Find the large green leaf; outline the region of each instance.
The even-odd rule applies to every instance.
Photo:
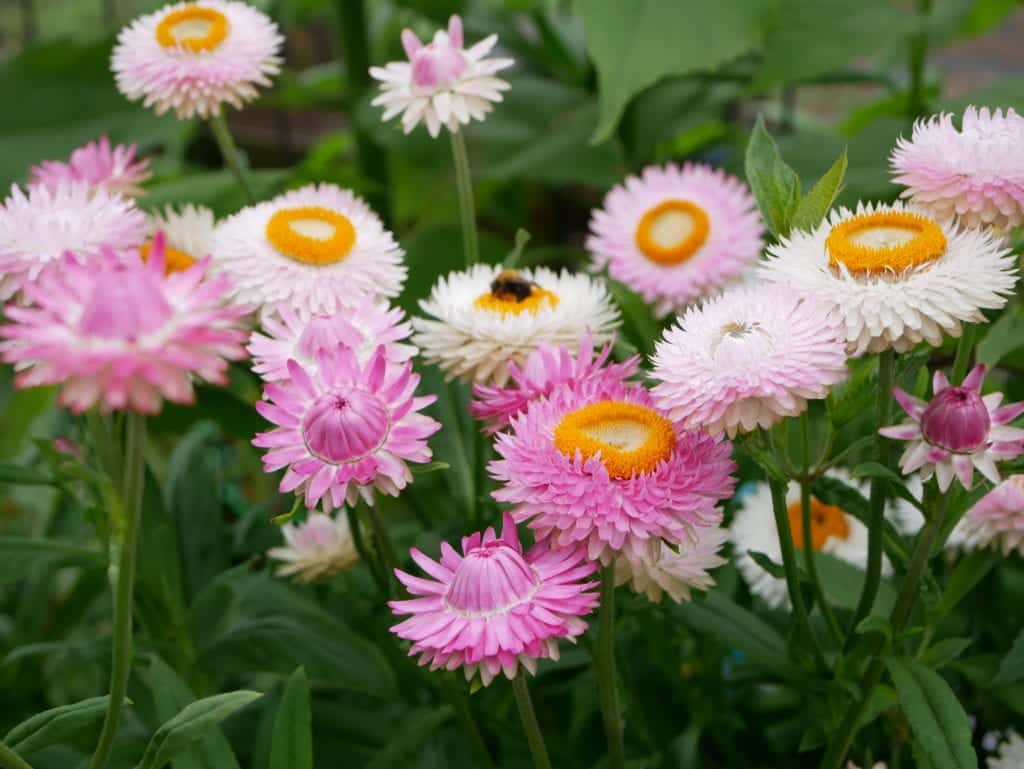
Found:
[[[887,661],[903,711],[910,725],[915,742],[932,769],[978,769],[977,756],[972,748],[971,732],[967,716],[952,690],[942,677],[918,661],[908,658],[895,658]]]
[[[782,158],[777,144],[767,130],[762,117],[759,117],[748,142],[745,158],[745,173],[765,222],[773,233],[781,238],[787,236],[801,200],[801,183],[797,174]]]
[[[602,142],[611,135],[629,102],[640,92],[666,76],[714,70],[721,65],[757,48],[760,44],[762,20],[766,5],[760,0],[720,0],[713,2],[689,0],[577,0],[575,7],[583,22],[589,51],[599,74],[600,120],[592,139]]]
[[[992,682],[993,687],[1009,686],[1024,679],[1024,631],[1021,631],[1007,655],[1002,660],[998,671]]]
[[[98,550],[68,542],[58,540],[11,536],[0,537],[0,584],[16,581],[25,577],[28,571],[33,568],[44,568],[51,571],[61,566],[72,565],[99,567],[103,564],[102,554]]]
[[[17,753],[27,755],[47,747],[60,744],[73,737],[102,718],[106,710],[109,696],[101,696],[47,710],[35,715],[11,729],[4,738],[4,742]]]
[[[1013,304],[986,330],[984,338],[978,343],[976,350],[977,361],[991,367],[995,366],[1005,357],[1024,345],[1024,319],[1019,305]]]
[[[841,191],[848,163],[845,147],[843,151],[832,166],[802,198],[797,207],[792,223],[793,228],[808,231],[814,231],[826,216]]]
[[[270,769],[313,769],[312,721],[308,681],[304,669],[300,667],[289,678],[279,705],[274,725],[270,764]]]
[[[858,604],[865,576],[863,570],[845,561],[827,553],[815,553],[817,567],[824,592],[831,605],[844,609],[853,610]],[[880,583],[878,594],[872,610],[872,615],[887,615],[895,602],[896,594],[891,584],[884,580]],[[800,562],[803,562],[803,554],[799,553]]]

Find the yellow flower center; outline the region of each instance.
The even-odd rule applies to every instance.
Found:
[[[709,232],[709,218],[703,209],[691,201],[672,199],[663,202],[646,212],[638,224],[635,235],[636,246],[652,261],[666,265],[678,264],[690,258],[704,244]]]
[[[503,315],[511,314],[516,315],[523,313],[535,314],[544,307],[555,307],[559,302],[559,296],[540,287],[536,284],[523,278],[515,270],[507,270],[500,273],[490,285],[490,291],[479,296],[474,303],[477,308]]]
[[[356,233],[350,220],[340,213],[318,206],[307,206],[278,210],[269,220],[266,229],[266,237],[281,254],[301,263],[316,265],[328,265],[344,259],[355,245]]]
[[[850,526],[845,513],[837,506],[824,504],[812,496],[810,510],[811,545],[814,550],[821,550],[830,538],[846,540],[850,533]],[[798,501],[789,505],[787,509],[795,546],[800,549],[804,548],[805,537],[802,522],[802,504]]]
[[[185,252],[166,246],[165,249],[165,274],[169,274],[186,270],[194,265],[198,260]],[[148,241],[139,247],[140,254],[144,262],[148,262],[150,258],[153,246],[152,241]]]
[[[180,48],[192,53],[215,50],[226,39],[229,29],[228,17],[215,9],[194,5],[169,12],[162,20],[156,30],[156,38],[159,44],[165,48]]]
[[[947,243],[944,233],[934,220],[914,213],[893,211],[880,211],[856,216],[833,227],[826,240],[826,247],[832,267],[841,263],[853,274],[871,274],[883,272],[899,272],[937,259],[944,254]]]
[[[602,401],[585,406],[564,416],[554,431],[554,443],[557,449],[569,458],[574,459],[578,450],[586,460],[600,453],[600,458],[612,478],[626,479],[654,470],[657,465],[671,456],[676,438],[671,422],[651,409],[637,404],[619,401]]]

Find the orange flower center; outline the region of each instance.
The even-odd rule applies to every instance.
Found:
[[[944,254],[947,244],[945,235],[936,222],[924,216],[907,212],[881,211],[856,216],[833,227],[825,242],[831,265],[835,267],[841,263],[853,274],[869,274],[900,271],[936,260]]]
[[[515,270],[504,270],[491,283],[489,292],[480,295],[474,303],[477,308],[503,315],[511,314],[516,315],[526,312],[534,315],[545,307],[556,307],[560,298],[555,294],[540,287],[536,284],[523,278]]]
[[[166,246],[165,249],[165,274],[169,274],[186,270],[195,264],[198,261],[188,253]],[[148,241],[139,247],[140,254],[144,262],[148,262],[150,258],[153,245],[152,241]]]
[[[348,255],[356,241],[356,232],[350,220],[340,213],[318,206],[305,206],[282,209],[272,215],[266,227],[266,237],[279,253],[301,263],[323,266],[338,262]]]
[[[835,538],[841,540],[847,539],[850,533],[850,526],[845,513],[837,506],[827,505],[812,496],[810,510],[811,545],[814,550],[821,550],[830,538]],[[802,522],[802,504],[798,501],[789,505],[787,509],[795,546],[799,549],[803,549],[806,540]]]
[[[652,261],[666,265],[678,264],[692,257],[705,241],[709,232],[709,218],[703,209],[691,201],[672,199],[663,202],[646,212],[638,224],[635,235],[636,246]]]
[[[226,38],[229,30],[228,17],[215,9],[193,5],[167,13],[156,29],[156,38],[159,44],[165,48],[179,48],[192,53],[211,51],[219,47]]]
[[[652,409],[637,404],[619,401],[602,401],[585,406],[564,416],[554,431],[554,443],[557,449],[573,460],[578,451],[586,460],[600,453],[600,458],[612,478],[626,479],[654,470],[657,465],[670,457],[675,445],[676,437],[671,423]]]

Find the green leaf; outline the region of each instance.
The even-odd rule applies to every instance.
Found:
[[[25,486],[55,486],[59,485],[56,479],[43,471],[28,467],[23,467],[19,465],[4,463],[0,463],[0,483]]]
[[[241,690],[212,696],[192,703],[186,706],[174,717],[162,725],[150,739],[138,769],[160,769],[177,755],[203,739],[207,736],[209,728],[216,725],[229,716],[262,696],[259,692]]]
[[[829,211],[842,189],[847,166],[847,152],[845,146],[843,151],[831,167],[808,192],[800,201],[792,222],[792,228],[807,231],[812,231],[818,227]]]
[[[960,559],[946,586],[939,602],[930,612],[931,616],[940,619],[949,614],[974,588],[1000,560],[996,553],[986,550],[977,550]]]
[[[816,562],[823,589],[830,603],[840,608],[852,610],[857,606],[865,577],[862,569],[828,553],[816,553]],[[872,610],[872,615],[887,615],[895,602],[896,594],[891,584],[884,580],[880,583],[878,594]]]
[[[967,716],[952,690],[942,677],[921,663],[909,658],[894,658],[887,661],[902,708],[910,725],[914,739],[932,769],[978,769],[977,757],[972,746],[971,732]]]
[[[938,641],[930,646],[922,657],[922,662],[933,670],[938,670],[955,661],[973,644],[973,639],[967,638],[949,638]]]
[[[784,237],[788,234],[801,197],[800,180],[795,171],[783,161],[778,146],[765,127],[763,117],[759,116],[748,142],[745,159],[745,173],[764,219],[771,231],[778,237]]]
[[[635,348],[649,355],[653,353],[655,344],[661,336],[660,326],[653,313],[651,306],[638,294],[616,280],[608,279],[607,285],[617,305],[622,311],[624,318],[622,333]]]
[[[1013,305],[1004,312],[988,330],[984,337],[978,344],[976,348],[977,361],[993,368],[1005,357],[1024,345],[1024,318],[1021,314],[1019,306]]]
[[[370,762],[366,764],[366,769],[389,769],[393,767],[406,765],[422,746],[424,742],[437,732],[441,726],[453,716],[454,711],[449,705],[439,707],[418,709],[402,717],[402,729],[390,740],[385,748],[376,754]]]
[[[773,577],[780,579],[785,579],[785,571],[782,565],[774,561],[764,553],[756,551],[748,551],[747,553],[751,559],[767,573]]]
[[[998,672],[992,682],[992,687],[1002,687],[1014,684],[1024,679],[1024,631],[1021,631],[1007,655],[1001,661]]]
[[[103,565],[102,553],[95,549],[59,540],[41,539],[27,537],[8,536],[0,538],[0,585],[22,579],[33,568],[51,571],[62,566],[75,565],[98,567]]]
[[[277,711],[274,727],[269,769],[313,769],[312,717],[311,712],[309,684],[304,670],[301,666],[289,678]]]
[[[452,467],[449,463],[442,461],[432,461],[430,463],[410,466],[410,470],[413,475],[423,475],[434,472],[447,470]]]
[[[722,64],[757,48],[760,44],[762,4],[751,0],[720,0],[712,3],[680,2],[676,0],[576,0],[575,9],[583,22],[588,48],[598,73],[600,102],[600,121],[593,137],[594,142],[604,141],[613,133],[628,103],[640,92],[666,76],[712,71]]]
[[[28,755],[48,746],[59,745],[74,737],[87,727],[101,719],[106,711],[109,696],[101,696],[62,706],[39,713],[19,724],[9,731],[3,740],[11,749],[20,754]]]
[[[892,628],[890,623],[887,618],[879,614],[871,614],[863,619],[855,628],[856,633],[863,635],[868,635],[874,633],[881,635],[889,642],[892,638]]]

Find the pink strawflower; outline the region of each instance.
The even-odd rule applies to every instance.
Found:
[[[58,269],[45,272],[36,283],[25,284],[24,293],[36,305],[25,307],[9,305],[6,310],[11,323],[0,328],[2,359],[20,369],[15,381],[18,387],[61,384],[60,403],[77,413],[98,405],[104,411],[124,409],[146,413],[158,413],[164,398],[178,404],[194,401],[193,378],[197,376],[214,383],[224,384],[229,360],[243,359],[246,331],[238,324],[247,309],[224,306],[223,300],[230,287],[224,279],[207,277],[208,259],[173,275],[164,276],[164,242],[161,234],[155,240],[150,259],[144,263],[137,254],[117,255],[110,251],[84,266],[69,254]]]
[[[195,2],[177,2],[135,20],[120,32],[111,63],[119,90],[129,99],[153,108],[158,115],[172,110],[178,118],[211,117],[219,113],[224,103],[240,108],[258,95],[258,88],[271,86],[271,77],[279,73],[282,60],[279,54],[284,40],[276,25],[267,15],[246,3],[233,0],[199,0]]]
[[[969,550],[980,548],[999,549],[1006,556],[1015,550],[1024,556],[1024,475],[1016,474],[1003,481],[970,508],[958,524],[956,539],[960,547]]]
[[[438,30],[432,41],[424,45],[410,29],[403,30],[401,40],[409,62],[390,62],[384,67],[370,67],[370,75],[381,83],[381,93],[373,100],[372,105],[384,107],[383,121],[387,121],[400,114],[404,132],[408,134],[423,120],[431,137],[437,137],[444,126],[453,133],[474,120],[483,120],[492,108],[492,103],[502,102],[502,92],[510,87],[506,81],[496,77],[495,73],[512,66],[512,59],[486,58],[497,42],[497,35],[491,35],[468,49],[464,47],[463,24],[460,16],[454,15],[450,18],[447,30]]]
[[[412,334],[412,327],[401,309],[389,307],[387,303],[368,294],[353,306],[341,306],[332,314],[318,314],[304,321],[287,303],[278,305],[275,313],[268,314],[262,321],[264,333],[253,332],[248,348],[253,360],[253,371],[269,382],[288,379],[288,361],[294,359],[308,371],[316,370],[318,352],[335,349],[340,344],[352,348],[364,364],[380,345],[384,345],[390,363],[403,363],[416,355],[416,347],[401,342]]]
[[[767,286],[733,289],[699,307],[688,309],[657,345],[652,376],[661,381],[652,391],[659,406],[687,427],[734,434],[771,426],[782,419],[805,411],[808,400],[825,398],[830,387],[846,377],[845,335],[841,322],[830,307],[781,287]]]
[[[304,493],[306,507],[313,508],[324,498],[332,508],[355,504],[360,496],[372,505],[374,488],[395,497],[412,479],[406,462],[425,463],[432,458],[426,439],[442,426],[419,411],[437,400],[433,395],[417,397],[414,393],[420,379],[409,361],[402,365],[389,364],[387,348],[381,344],[364,365],[352,349],[341,345],[319,352],[316,371],[308,371],[295,360],[288,361],[289,382],[266,384],[264,392],[266,400],[255,404],[259,413],[277,426],[273,431],[257,434],[252,444],[269,450],[263,460],[266,473],[288,467],[279,491]]]
[[[694,526],[690,540],[676,545],[670,545],[663,540],[649,540],[649,551],[644,558],[631,558],[623,556],[616,559],[616,585],[628,584],[634,591],[645,594],[652,602],[660,602],[665,592],[677,603],[691,600],[692,590],[707,590],[715,584],[710,572],[728,561],[719,554],[729,538],[729,530],[718,524],[707,526]]]
[[[658,316],[665,316],[737,280],[747,267],[757,260],[763,246],[763,226],[753,197],[744,182],[706,165],[689,163],[681,167],[674,164],[647,167],[640,175],[631,177],[608,193],[602,208],[593,212],[586,246],[598,269],[607,267],[610,276],[632,288],[651,304]]]
[[[916,122],[910,140],[900,138],[890,160],[896,182],[906,186],[903,196],[930,211],[937,219],[948,219],[955,215],[967,227],[991,226],[999,230],[1007,230],[1024,222],[1024,163],[1021,159],[1020,148],[1024,143],[1024,119],[1012,109],[991,111],[968,106],[964,112],[961,131],[954,126],[952,113],[939,114]]]
[[[1001,479],[995,462],[1012,459],[1024,454],[1024,430],[1007,424],[1024,413],[1024,402],[1000,407],[1004,394],[997,392],[981,396],[980,391],[986,370],[985,365],[977,365],[959,387],[951,387],[942,371],[935,371],[933,382],[934,397],[928,404],[911,396],[898,387],[893,388],[893,395],[912,420],[901,425],[885,427],[878,432],[889,438],[911,442],[901,457],[900,464],[905,475],[919,470],[924,481],[935,475],[941,491],[946,492],[955,475],[966,489],[971,489],[975,468],[993,483],[999,483]]]
[[[99,189],[91,192],[87,184],[80,183],[61,183],[54,189],[36,185],[24,192],[17,186],[12,186],[10,195],[0,207],[0,300],[7,300],[27,283],[36,281],[42,272],[58,262],[70,251],[78,262],[87,262],[98,257],[105,246],[119,252],[139,247],[146,235],[145,215],[127,198]]]
[[[597,582],[580,582],[594,572],[596,565],[583,560],[585,553],[581,546],[553,550],[546,542],[539,542],[524,554],[516,528],[510,515],[505,514],[500,538],[491,529],[462,538],[462,555],[447,543],[441,543],[441,560],[434,561],[416,549],[409,550],[414,560],[431,579],[413,576],[397,569],[394,573],[415,598],[388,603],[396,615],[410,616],[390,629],[400,638],[413,642],[409,656],[419,656],[419,664],[452,670],[462,667],[468,682],[478,674],[484,686],[488,685],[501,671],[510,680],[518,673],[520,664],[535,675],[537,659],[559,659],[558,638],[573,640],[585,631],[588,624],[581,618],[597,607],[598,595],[591,590]]]
[[[504,485],[492,495],[499,501],[515,504],[512,514],[518,522],[529,521],[539,538],[550,538],[554,546],[587,545],[589,558],[608,563],[619,554],[637,563],[649,558],[653,540],[661,539],[675,546],[691,541],[693,526],[717,524],[720,514],[714,506],[733,492],[731,444],[702,432],[687,431],[656,409],[648,392],[638,385],[592,383],[574,388],[564,388],[532,404],[511,422],[511,432],[498,434],[495,445],[500,458],[490,464],[490,474]]]
[[[137,145],[111,145],[107,136],[103,134],[98,141],[92,141],[72,152],[68,161],[44,161],[31,169],[32,177],[30,183],[46,186],[53,191],[63,182],[79,182],[87,184],[91,188],[101,188],[109,192],[131,197],[143,194],[141,184],[151,177],[148,159],[135,160]]]
[[[515,386],[499,387],[477,384],[472,387],[476,399],[468,404],[473,417],[487,423],[485,429],[490,434],[507,427],[512,418],[525,410],[532,401],[549,395],[557,389],[593,381],[600,383],[620,383],[635,375],[639,369],[640,355],[635,355],[621,363],[608,363],[613,344],[607,344],[595,355],[592,335],[586,331],[580,339],[577,355],[573,355],[566,345],[553,346],[543,341],[529,356],[521,368],[514,360],[508,363],[508,372]]]

